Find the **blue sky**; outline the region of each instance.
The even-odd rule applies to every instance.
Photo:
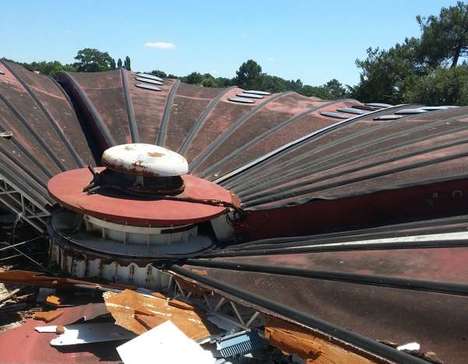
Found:
[[[265,72],[289,79],[300,79],[306,84],[319,85],[334,77],[346,84],[355,84],[359,79],[359,72],[354,63],[355,59],[364,57],[368,46],[387,48],[409,36],[417,36],[420,30],[414,18],[419,14],[425,16],[439,13],[441,7],[453,5],[457,1],[431,0],[360,0],[310,1],[260,0],[212,1],[140,0],[128,1],[88,0],[78,1],[55,0],[27,1],[16,0],[0,2],[0,56],[20,61],[53,60],[71,63],[78,49],[89,47],[107,51],[115,58],[131,56],[133,70],[146,71],[157,69],[183,76],[193,71],[209,72],[217,76],[232,77],[241,63],[250,58],[260,63]]]

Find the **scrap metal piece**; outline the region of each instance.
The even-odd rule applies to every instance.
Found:
[[[326,363],[369,364],[377,362],[369,358],[357,354],[350,350],[329,340],[329,338],[317,336],[318,334],[300,326],[272,317],[268,317],[265,327],[265,338],[274,346],[278,348],[285,353],[294,354],[305,360],[311,360]]]
[[[99,343],[113,341],[120,341],[134,338],[135,334],[127,330],[112,323],[106,323],[91,323],[72,325],[64,327],[64,333],[50,341],[50,345],[55,346],[81,345],[82,344]]]
[[[1,357],[0,362],[12,364],[38,363],[57,364],[69,363],[78,364],[91,364],[95,363],[106,364],[114,363],[116,364],[121,362],[115,350],[116,343],[112,342],[105,342],[95,345],[91,348],[87,346],[82,346],[77,350],[58,350],[54,347],[50,346],[50,340],[54,338],[57,331],[60,332],[60,328],[86,319],[91,319],[103,313],[102,307],[106,306],[102,303],[98,303],[59,309],[62,314],[58,317],[47,324],[47,326],[57,326],[55,333],[44,332],[40,333],[34,329],[40,325],[40,321],[32,319],[26,321],[20,326],[14,329],[5,331],[0,333],[0,337]]]
[[[54,320],[63,314],[63,311],[55,310],[51,311],[47,311],[35,312],[33,315],[33,319],[40,320],[41,320],[47,323]]]
[[[64,332],[64,328],[61,326],[53,325],[49,325],[51,326],[39,326],[35,327],[35,331],[39,332],[40,333],[62,333]]]
[[[76,288],[102,290],[119,290],[131,287],[130,286],[121,284],[107,284],[95,283],[90,281],[59,277],[48,276],[39,272],[18,270],[11,270],[9,271],[0,272],[0,282],[29,285],[35,286],[55,288]]]
[[[195,340],[203,339],[211,335],[213,328],[208,327],[200,313],[186,307],[180,308],[170,304],[168,300],[146,295],[129,290],[125,290],[120,293],[105,292],[103,295],[107,308],[111,313],[115,320],[117,325],[121,326],[137,334],[141,334],[145,332],[149,329],[157,326],[169,320],[173,322],[177,327],[189,337]]]
[[[6,139],[7,139],[7,140],[12,138],[13,134],[11,131],[2,131],[4,132],[0,132],[0,137]]]
[[[117,347],[117,350],[122,360],[126,364],[153,364],[154,362],[175,364],[182,363],[215,364],[215,360],[210,352],[203,349],[197,343],[190,339],[175,325],[171,321],[167,321],[130,341]]]
[[[415,342],[411,342],[409,343],[397,346],[396,350],[411,352],[417,352],[421,349],[421,345],[419,343]]]
[[[256,332],[252,331],[244,331],[232,335],[226,336],[216,342],[216,348],[222,358],[229,358],[254,352],[264,347],[264,343]]]

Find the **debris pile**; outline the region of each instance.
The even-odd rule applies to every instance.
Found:
[[[32,271],[12,270],[0,271],[0,308],[0,313],[25,311],[10,324],[2,316],[0,339],[0,345],[3,349],[1,357],[2,363],[63,363],[72,359],[76,363],[118,363],[130,364],[154,362],[155,357],[166,363],[177,363],[189,361],[198,363],[277,362],[274,358],[281,358],[286,364],[288,356],[269,346],[264,331],[258,328],[244,329],[233,324],[222,312],[220,302],[210,313],[197,304],[209,291],[178,278],[175,286],[189,294],[182,298],[165,293],[113,284],[102,284],[90,281],[51,276]],[[192,297],[192,301],[187,300],[187,296]]]

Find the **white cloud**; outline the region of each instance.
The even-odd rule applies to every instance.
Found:
[[[164,42],[161,41],[157,42],[147,42],[143,45],[148,48],[167,49],[172,49],[176,48],[176,45],[174,43],[168,42]]]

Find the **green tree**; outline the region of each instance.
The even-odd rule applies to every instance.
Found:
[[[124,62],[124,68],[128,70],[129,71],[131,71],[131,61],[129,56],[126,56]]]
[[[111,69],[116,69],[116,64],[115,59],[112,58],[112,60],[110,66]]]
[[[246,88],[259,88],[262,82],[262,67],[258,63],[253,60],[248,60],[242,64],[236,72],[236,76],[234,80],[235,84],[241,87]]]
[[[74,65],[77,71],[86,72],[94,72],[110,70],[112,65],[113,58],[106,52],[102,52],[96,49],[87,48],[79,50],[75,58],[76,62]]]
[[[405,93],[405,100],[408,102],[419,103],[429,105],[468,105],[468,65],[465,64],[460,66],[448,69],[440,67],[425,76],[418,78],[414,85]]]
[[[120,69],[122,68],[123,64],[121,58],[118,58],[117,64],[117,68]]]
[[[157,77],[166,78],[167,76],[168,75],[164,72],[160,70],[155,70],[151,71],[151,74],[157,76]]]
[[[216,80],[216,87],[228,87],[232,85],[232,80],[228,78],[222,77],[217,77]]]
[[[336,79],[332,79],[322,86],[323,89],[327,96],[326,98],[331,99],[338,99],[343,98],[347,96],[347,91],[345,87]]]
[[[193,72],[183,78],[183,81],[190,84],[201,84],[202,80],[203,82],[203,77],[201,73],[197,72]]]
[[[204,77],[201,83],[202,86],[205,87],[217,87],[217,83],[214,77],[210,75],[212,77]]]
[[[366,102],[378,100],[382,102],[395,103],[401,102],[406,91],[412,84],[417,76],[424,75],[426,71],[418,61],[419,40],[415,38],[405,39],[403,44],[398,43],[388,50],[384,50],[369,48],[367,51],[367,58],[364,60],[356,60],[356,64],[361,70],[360,80],[359,84],[352,89],[352,96],[362,101]]]
[[[451,68],[456,67],[460,58],[468,55],[468,3],[464,3],[460,1],[454,6],[446,8],[442,8],[438,16],[429,16],[427,19],[420,16],[416,17],[422,32],[421,38],[420,51],[420,55],[425,62],[430,66],[434,68],[440,65],[444,62],[451,61]]]
[[[49,75],[53,76],[60,72],[73,71],[75,70],[73,66],[67,64],[63,64],[57,61],[49,61],[51,62],[43,61],[39,61],[41,62],[22,63],[23,66],[32,71],[38,72],[42,74]]]

